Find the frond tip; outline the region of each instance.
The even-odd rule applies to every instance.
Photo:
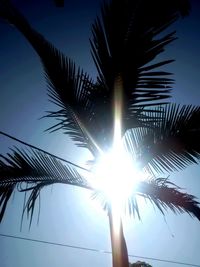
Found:
[[[41,189],[46,186],[59,183],[78,186],[84,188],[91,189],[87,181],[76,169],[62,163],[58,159],[36,150],[24,151],[17,148],[12,149],[12,153],[8,153],[6,157],[0,154],[0,223],[3,218],[8,202],[11,196],[15,189],[17,189],[20,191],[29,191],[30,193],[25,205],[28,215],[31,214],[31,221],[36,201],[40,194]],[[22,190],[20,186],[24,183],[27,183],[27,188]]]
[[[141,127],[136,129],[132,129],[125,135],[125,145],[135,157],[135,159],[142,168],[144,168],[151,173],[162,173],[178,171],[183,169],[192,164],[198,164],[200,157],[200,142],[199,144],[200,130],[199,124],[200,118],[200,106],[186,105],[181,106],[176,104],[171,104],[159,107],[152,112],[146,113],[150,127]]]
[[[181,191],[179,187],[165,178],[157,178],[157,179],[149,181],[150,182],[141,182],[139,186],[138,195],[142,196],[147,199],[153,204],[164,214],[164,212],[168,209],[169,209],[175,213],[182,213],[186,212],[187,213],[191,216],[196,217],[200,222],[200,208],[199,204],[200,204],[197,200],[195,196],[182,192]]]

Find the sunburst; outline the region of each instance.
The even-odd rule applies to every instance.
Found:
[[[132,158],[125,149],[123,145],[122,136],[122,102],[123,104],[122,97],[122,82],[120,78],[118,78],[115,84],[114,107],[114,130],[113,145],[109,152],[105,153],[101,152],[101,156],[99,160],[95,166],[93,170],[94,177],[93,181],[93,185],[98,191],[102,192],[106,199],[112,207],[113,213],[117,214],[121,216],[122,211],[132,193],[137,190],[137,186],[140,181],[146,179],[144,175],[137,167]]]

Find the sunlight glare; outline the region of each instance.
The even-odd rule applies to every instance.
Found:
[[[136,188],[139,181],[141,181],[142,177],[141,173],[135,168],[131,159],[124,149],[120,147],[115,147],[111,152],[105,155],[101,159],[95,169],[95,187],[103,192],[108,200],[119,209],[124,205],[127,200]]]
[[[97,190],[101,191],[112,206],[113,213],[115,213],[117,217],[121,216],[122,210],[125,208],[127,200],[136,189],[138,184],[144,177],[134,164],[134,162],[130,155],[126,152],[123,146],[122,137],[122,109],[123,111],[122,102],[122,81],[120,77],[115,81],[114,114],[114,127],[113,146],[109,153],[100,153],[102,154],[101,158],[94,168],[93,170],[94,178],[92,184]]]

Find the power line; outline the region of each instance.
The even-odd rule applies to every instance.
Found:
[[[112,253],[108,251],[103,251],[102,249],[102,251],[97,249],[89,248],[78,246],[71,245],[60,243],[53,242],[41,240],[28,238],[16,236],[3,234],[0,234],[0,236],[12,238],[17,239],[28,241],[40,243],[52,245],[58,246],[67,247],[75,249],[91,251],[96,252],[110,253],[108,254]]]
[[[0,236],[5,237],[11,238],[28,241],[33,242],[41,243],[51,245],[66,247],[74,249],[84,250],[87,251],[98,252],[108,254],[112,254],[112,252],[104,250],[94,249],[96,248],[90,248],[79,246],[70,245],[66,244],[53,242],[41,240],[29,238],[22,237],[18,236],[3,234],[0,233]],[[130,254],[129,253],[129,257],[138,258],[148,260],[163,262],[176,264],[180,265],[196,267],[200,267],[200,265],[176,261],[166,260],[158,258],[148,257],[141,256]]]
[[[42,152],[48,155],[60,160],[69,164],[75,167],[83,170],[89,172],[89,170],[83,167],[71,162],[72,161],[69,161],[57,156],[42,149],[32,145],[19,139],[4,132],[0,131],[0,134],[9,138],[16,141],[17,142],[32,148]]]

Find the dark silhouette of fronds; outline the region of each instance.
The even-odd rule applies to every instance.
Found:
[[[189,14],[190,5],[188,0],[114,0],[103,2],[101,9],[101,15],[97,16],[92,26],[92,35],[90,42],[92,55],[97,72],[97,77],[93,78],[73,61],[56,48],[30,25],[26,19],[9,1],[0,0],[0,17],[17,28],[32,46],[38,55],[44,70],[49,98],[57,107],[57,111],[48,111],[44,117],[54,119],[54,123],[47,131],[51,132],[61,130],[71,138],[77,146],[88,149],[94,157],[92,164],[96,163],[102,152],[106,153],[113,145],[114,122],[113,107],[115,92],[119,91],[121,95],[122,113],[122,140],[125,148],[141,171],[149,172],[151,179],[139,183],[128,200],[127,207],[130,214],[140,215],[137,200],[138,195],[147,199],[164,214],[168,208],[175,213],[185,212],[200,220],[200,206],[195,196],[186,193],[167,179],[159,177],[165,173],[177,172],[193,164],[198,164],[200,156],[200,146],[199,142],[200,132],[200,106],[169,104],[174,82],[171,73],[165,71],[165,66],[175,61],[167,58],[159,62],[158,56],[165,51],[166,47],[176,39],[176,31],[167,31],[171,25],[180,18]],[[112,244],[114,249],[111,205],[102,193],[93,188],[87,179],[88,172],[92,175],[92,167],[85,175],[73,166],[43,151],[35,149],[24,150],[16,148],[6,155],[0,155],[0,222],[2,219],[8,202],[15,189],[30,192],[24,207],[30,216],[31,223],[36,201],[43,187],[57,183],[73,185],[88,189],[101,199],[103,207],[107,210],[110,223]],[[123,267],[128,267],[127,249],[121,224],[121,240],[123,255]],[[143,263],[136,263],[131,266],[148,266]],[[65,1],[54,1],[58,5],[62,5]],[[118,266],[113,257],[114,267]]]

